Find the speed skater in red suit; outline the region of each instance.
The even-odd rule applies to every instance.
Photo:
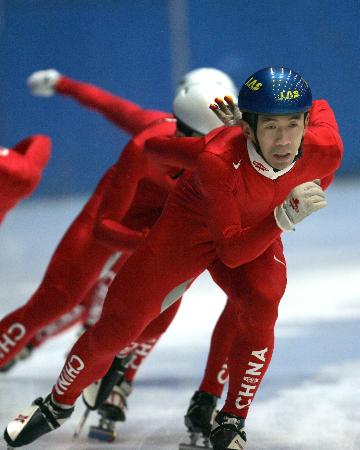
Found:
[[[244,448],[246,443],[244,424],[251,403],[270,362],[274,344],[274,330],[279,302],[286,287],[286,269],[279,239],[282,232],[290,230],[309,215],[326,206],[325,195],[319,181],[331,176],[341,164],[342,144],[333,112],[324,99],[313,103],[309,84],[292,69],[272,67],[260,70],[247,79],[239,92],[239,108],[243,115],[242,127],[221,128],[209,139],[199,139],[204,148],[197,160],[197,166],[193,173],[183,177],[169,197],[162,215],[148,235],[119,271],[109,290],[101,317],[94,327],[82,335],[72,349],[52,393],[45,400],[39,399],[26,411],[27,420],[10,422],[5,432],[5,438],[9,445],[21,446],[58,427],[71,415],[75,401],[84,388],[107,373],[119,351],[125,356],[131,351],[131,344],[154,318],[164,311],[199,274],[208,269],[217,283],[234,302],[239,322],[228,357],[229,389],[225,405],[216,417],[210,437],[214,450]],[[179,145],[180,138],[169,138],[168,145]],[[117,300],[121,292],[121,305]],[[137,268],[141,265],[140,277]]]
[[[210,348],[203,379],[191,399],[185,418],[185,423],[190,433],[192,443],[196,448],[196,443],[202,435],[206,447],[216,409],[217,401],[221,396],[228,379],[227,357],[230,351],[232,340],[235,334],[237,322],[236,313],[236,305],[232,301],[228,300],[217,322],[212,335]],[[159,163],[172,165],[181,161],[188,170],[194,170],[198,156],[201,151],[201,145],[197,144],[195,140],[177,140],[170,148],[166,140],[157,139],[148,142],[144,149],[150,158]],[[225,101],[220,98],[211,107],[226,126],[238,125],[241,120],[241,113],[231,97],[225,97]],[[321,179],[321,185],[324,190],[330,185],[334,177],[333,173]],[[319,109],[320,103],[315,101],[313,105],[310,121],[310,126],[314,124],[314,117]],[[285,258],[277,260],[279,264],[286,264]],[[187,443],[184,448],[192,448]],[[279,246],[283,248],[279,238]],[[218,270],[222,263],[218,263]],[[186,162],[183,161],[186,154]],[[192,153],[193,159],[189,158]]]

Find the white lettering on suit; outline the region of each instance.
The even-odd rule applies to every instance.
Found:
[[[16,346],[16,343],[20,341],[26,334],[26,330],[25,326],[20,323],[13,323],[8,329],[5,333],[3,333],[0,339],[0,358],[4,358],[9,351]]]
[[[139,368],[142,361],[148,356],[155,344],[157,340],[158,339],[154,339],[145,344],[145,342],[138,344],[138,345],[134,352],[134,354],[129,364],[129,368],[133,369],[135,370]]]
[[[218,383],[222,385],[226,383],[228,380],[228,367],[226,363],[224,363],[218,373],[217,378]]]
[[[252,378],[255,376],[260,377],[262,374],[262,370],[266,361],[265,355],[269,348],[264,348],[266,349],[253,351],[250,356],[256,358],[257,362],[255,362],[251,360],[248,363],[248,368],[245,373],[243,380],[247,383],[242,383],[241,386],[242,389],[238,392],[238,396],[235,402],[236,408],[241,410],[248,407],[251,403],[259,382],[261,378]],[[260,363],[257,361],[262,361]]]
[[[58,395],[64,395],[65,392],[72,383],[83,369],[84,369],[85,365],[81,358],[76,355],[72,355],[63,369],[59,377],[55,386],[55,390]]]

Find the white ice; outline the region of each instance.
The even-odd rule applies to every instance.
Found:
[[[348,182],[337,182],[328,192],[329,206],[298,226],[295,232],[289,233],[284,237],[288,268],[288,288],[282,301],[276,333],[277,339],[274,357],[247,420],[248,450],[360,450],[360,353],[358,349],[360,330],[360,237],[360,181]],[[118,426],[119,436],[114,444],[105,444],[88,440],[85,431],[78,441],[72,441],[72,433],[84,409],[80,399],[72,419],[58,430],[29,445],[25,449],[77,450],[104,449],[139,450],[175,450],[186,437],[183,419],[190,398],[201,378],[207,354],[211,331],[224,303],[224,295],[204,273],[186,295],[178,315],[167,333],[139,372],[134,392],[129,399],[128,421]],[[0,316],[24,302],[39,282],[55,245],[83,202],[82,198],[28,201],[16,208],[0,228]],[[29,360],[19,364],[12,372],[0,376],[0,428],[4,429],[8,421],[35,398],[48,393],[64,362],[64,355],[74,340],[75,329],[49,342]],[[91,414],[88,424],[96,424],[96,413]],[[0,449],[7,447],[0,443]]]

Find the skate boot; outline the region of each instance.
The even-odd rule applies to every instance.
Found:
[[[126,419],[125,411],[127,408],[127,403],[126,399],[130,394],[132,390],[131,384],[125,380],[123,380],[114,387],[109,397],[98,409],[98,413],[101,417],[97,426],[91,426],[88,434],[89,438],[96,439],[100,441],[113,442],[117,436],[116,429],[116,422],[124,422]]]
[[[131,360],[131,354],[125,357],[115,357],[113,363],[108,371],[103,378],[95,382],[86,388],[83,392],[83,400],[86,406],[86,409],[74,433],[74,438],[78,438],[81,433],[89,414],[90,410],[97,410],[108,398],[111,394],[114,387],[121,382],[126,369]]]
[[[108,398],[111,393],[113,388],[116,384],[120,382],[131,359],[131,355],[124,358],[119,357],[115,357],[113,362],[110,368],[103,378],[95,382],[86,388],[83,392],[83,400],[86,406],[91,410],[97,410],[104,402]]]
[[[19,414],[16,418],[9,423],[4,432],[4,438],[8,445],[8,449],[24,446],[34,441],[44,434],[45,434],[61,426],[71,415],[75,407],[72,407],[65,409],[55,405],[51,398],[51,394],[49,394],[45,400],[40,397],[33,402],[32,405]]]
[[[29,344],[23,348],[14,358],[5,365],[1,367],[0,368],[0,373],[4,373],[7,372],[15,366],[18,362],[29,358],[31,355],[33,351],[33,345]]]
[[[179,446],[179,450],[204,449],[210,449],[209,438],[212,424],[216,411],[217,397],[206,392],[196,391],[191,399],[189,407],[185,416],[185,424],[190,434],[190,444],[182,443]],[[201,440],[200,443],[197,441]]]
[[[220,412],[216,415],[210,435],[210,442],[211,440],[213,450],[226,450],[230,449],[239,450],[244,450],[246,445],[246,434],[244,430],[245,420],[244,418],[239,417],[229,414]]]

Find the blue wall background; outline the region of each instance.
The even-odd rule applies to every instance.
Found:
[[[146,108],[171,110],[174,83],[186,71],[199,66],[213,66],[228,72],[239,86],[250,73],[268,65],[283,65],[292,67],[304,75],[312,87],[314,97],[327,99],[335,110],[345,146],[345,155],[341,175],[360,174],[360,31],[360,0],[304,0],[297,2],[290,0],[65,0],[9,0],[0,2],[2,16],[0,42],[1,71],[0,82],[0,144],[10,146],[27,135],[37,133],[49,134],[53,140],[53,155],[36,195],[80,193],[91,191],[102,173],[118,156],[129,137],[100,116],[63,97],[39,98],[30,95],[26,86],[26,79],[33,71],[52,67],[74,78],[96,84],[118,95],[131,99]]]

